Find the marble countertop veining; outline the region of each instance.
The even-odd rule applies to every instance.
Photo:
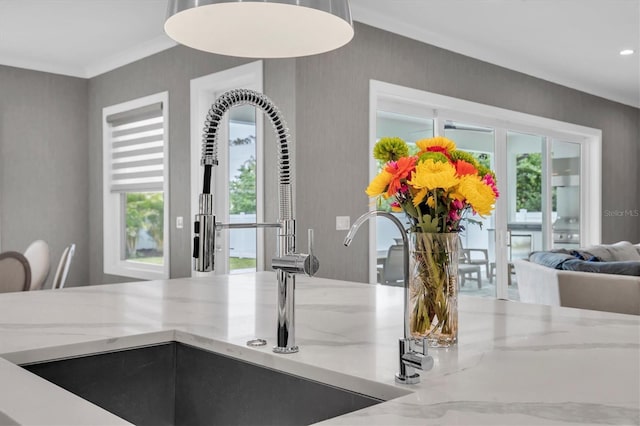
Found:
[[[398,338],[402,337],[402,292],[400,288],[305,277],[297,277],[296,302],[296,340],[301,352],[289,355],[274,354],[276,311],[276,282],[272,271],[254,274],[179,279],[71,288],[61,290],[0,294],[0,425],[107,424],[128,424],[121,419],[14,365],[170,341],[179,341],[383,399],[389,401],[323,422],[327,425],[524,425],[577,424],[640,425],[640,317],[634,316],[466,297],[459,299],[460,343],[455,348],[429,350],[435,361],[433,370],[421,373],[421,384],[404,386],[393,383],[397,367]],[[267,339],[267,347],[249,348],[244,342],[255,337]]]

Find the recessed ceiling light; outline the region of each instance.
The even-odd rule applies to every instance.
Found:
[[[634,50],[630,49],[624,49],[619,52],[620,55],[625,56],[632,55],[634,52]]]

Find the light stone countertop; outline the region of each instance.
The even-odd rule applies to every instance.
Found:
[[[276,326],[276,285],[273,271],[253,274],[92,286],[59,290],[0,294],[0,425],[128,424],[117,417],[14,365],[170,341],[179,341],[386,400],[380,404],[321,423],[325,425],[508,425],[591,424],[640,425],[640,317],[461,296],[459,345],[452,349],[430,349],[436,363],[431,371],[421,373],[422,382],[417,385],[395,385],[394,380],[398,362],[398,338],[402,337],[403,295],[399,288],[297,276],[296,303],[296,340],[301,352],[289,355],[273,354]],[[265,348],[248,348],[244,342],[257,336],[269,340]]]

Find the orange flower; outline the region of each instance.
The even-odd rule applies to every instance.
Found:
[[[391,179],[388,185],[386,196],[390,197],[396,194],[402,186],[402,180],[407,178],[415,169],[416,157],[402,157],[395,161],[388,162],[384,170],[392,175]]]
[[[473,175],[477,175],[478,171],[473,165],[463,160],[460,159],[455,162],[456,172],[457,176]]]

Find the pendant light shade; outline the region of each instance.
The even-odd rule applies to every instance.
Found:
[[[280,58],[305,56],[326,52],[341,47],[351,40],[354,33],[348,0],[281,0],[265,1],[221,0],[169,0],[165,32],[176,42],[199,50],[231,56],[257,58]]]

